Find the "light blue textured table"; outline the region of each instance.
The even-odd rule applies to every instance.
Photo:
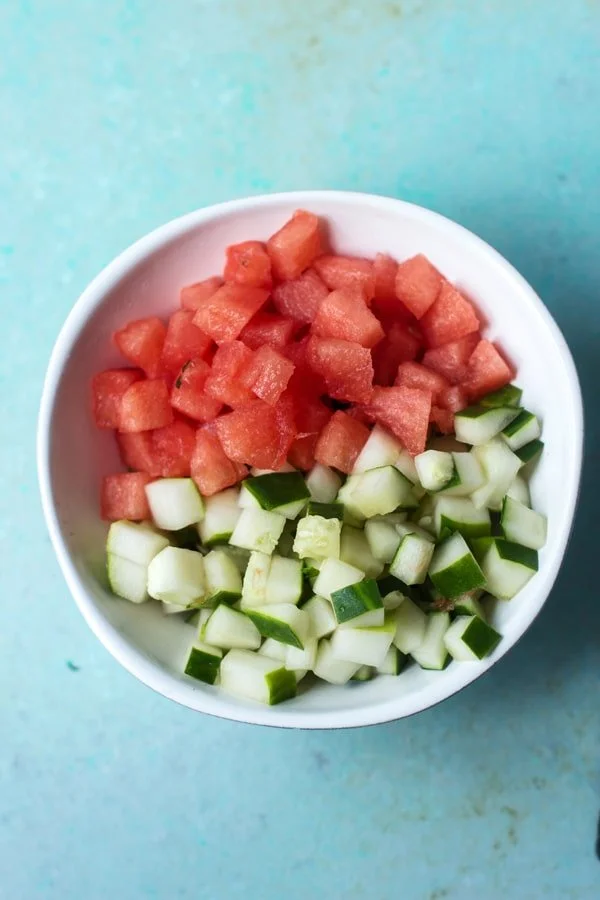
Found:
[[[600,344],[600,3],[587,0],[435,0],[420,2],[372,0],[170,0],[4,0],[0,5],[0,301],[2,311],[0,489],[0,899],[5,900],[221,900],[365,900],[538,900],[591,900],[600,896],[600,863],[594,852],[600,797],[600,621],[597,570],[598,453],[590,451],[578,527],[561,578],[541,617],[518,647],[486,678],[436,709],[395,725],[343,733],[285,733],[206,719],[156,696],[122,671],[90,634],[66,591],[41,520],[35,480],[34,431],[40,389],[50,348],[65,315],[89,279],[123,247],[161,222],[200,205],[249,193],[314,186],[381,192],[429,205],[475,230],[505,254],[537,288],[565,331],[579,365],[587,401],[589,449],[599,444],[597,385]]]

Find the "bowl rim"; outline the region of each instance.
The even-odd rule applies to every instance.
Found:
[[[299,190],[255,195],[206,206],[173,219],[144,235],[111,260],[86,287],[69,312],[53,347],[43,385],[38,421],[36,448],[39,487],[43,512],[54,550],[67,585],[88,626],[113,657],[131,674],[158,693],[191,709],[233,721],[287,728],[326,730],[374,725],[406,717],[429,708],[452,696],[483,675],[505,655],[527,631],[543,607],[552,589],[563,561],[574,522],[582,470],[584,430],[583,400],[577,371],[567,342],[551,314],[529,283],[502,255],[481,238],[456,222],[430,209],[407,201],[375,194],[336,190]],[[142,260],[198,225],[240,211],[285,203],[292,207],[310,207],[311,202],[334,198],[338,203],[407,213],[413,218],[429,221],[443,231],[454,232],[464,245],[486,256],[489,262],[502,270],[538,310],[553,338],[568,380],[576,428],[573,436],[572,461],[556,555],[546,562],[544,582],[537,596],[532,599],[520,632],[511,638],[504,638],[494,656],[466,668],[463,677],[448,688],[443,678],[410,695],[403,695],[373,706],[344,708],[334,711],[298,711],[290,707],[236,706],[221,692],[212,703],[201,690],[163,669],[126,640],[108,621],[93,602],[81,580],[62,534],[53,497],[50,458],[53,414],[65,363],[83,328],[108,291]]]

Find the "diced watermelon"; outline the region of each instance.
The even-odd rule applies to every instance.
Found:
[[[311,397],[318,397],[325,393],[327,389],[324,379],[312,369],[308,357],[308,352],[310,336],[306,336],[286,346],[282,351],[287,358],[294,364],[295,369],[287,388],[296,396],[300,394]]]
[[[144,486],[153,480],[146,472],[114,473],[103,478],[101,493],[101,517],[107,521],[117,521],[123,519],[139,521],[151,518],[150,510]]]
[[[480,329],[480,321],[471,303],[452,285],[444,280],[436,300],[423,317],[420,322],[426,346],[430,348],[457,341],[467,335]]]
[[[480,340],[480,332],[474,332],[454,342],[448,343],[436,348],[427,350],[423,358],[423,364],[428,368],[438,373],[454,385],[460,383],[466,375],[468,360]]]
[[[468,399],[463,389],[458,386],[451,386],[440,393],[437,399],[440,406],[454,413],[458,412],[465,408],[468,404]]]
[[[335,468],[344,473],[350,473],[359,454],[369,436],[369,430],[363,423],[341,411],[336,411],[322,430],[317,443],[315,451],[315,458],[319,463]]]
[[[272,405],[276,403],[285,390],[295,368],[293,363],[270,346],[265,345],[254,352],[253,356],[240,374],[241,382],[253,392],[259,398]]]
[[[302,392],[294,396],[294,407],[295,421],[298,433],[288,453],[288,461],[297,468],[307,471],[314,465],[315,459],[314,454],[319,435],[322,430],[331,417],[332,410],[316,398],[312,399]]]
[[[374,296],[375,290],[375,276],[372,261],[364,258],[336,255],[324,255],[315,260],[314,267],[323,281],[331,291],[337,290],[352,289],[358,290],[363,296],[366,302],[370,304]]]
[[[399,315],[400,311],[405,312],[405,307],[399,301],[396,295],[395,284],[398,264],[392,257],[386,254],[378,253],[373,262],[374,288],[374,296],[372,308],[376,315],[380,317],[393,319]]]
[[[373,391],[372,398],[366,409],[373,418],[397,436],[411,455],[417,455],[425,450],[431,409],[431,392],[404,386],[397,387],[376,387]]]
[[[212,363],[211,371],[206,380],[204,389],[208,395],[221,403],[234,407],[241,405],[253,399],[253,395],[250,389],[241,381],[240,376],[242,372],[252,360],[253,352],[240,341],[232,341],[221,344],[218,348]]]
[[[362,295],[355,289],[335,290],[330,293],[321,301],[311,329],[313,333],[319,336],[337,338],[347,341],[353,341],[364,347],[372,348],[383,338],[384,332],[379,320],[370,312]]]
[[[417,319],[421,319],[434,302],[439,294],[442,276],[424,255],[419,254],[398,265],[395,287],[397,297]]]
[[[267,243],[267,251],[271,259],[273,271],[277,279],[285,281],[297,278],[306,269],[310,266],[321,251],[321,237],[319,220],[317,216],[303,210],[297,210],[292,217],[282,228],[270,237]]]
[[[454,413],[450,410],[436,405],[432,405],[430,415],[430,421],[441,434],[446,435],[452,434],[454,431]]]
[[[307,349],[307,361],[313,370],[324,378],[328,392],[334,398],[348,401],[367,402],[372,391],[373,375],[373,368],[370,351],[357,343],[334,339],[310,336]]]
[[[410,327],[400,322],[395,322],[387,328],[384,339],[373,349],[374,380],[378,385],[387,386],[392,384],[396,376],[400,363],[415,359],[420,350],[421,344],[420,339]]]
[[[296,423],[294,398],[288,390],[279,399],[274,407],[276,427],[278,432],[278,448],[277,465],[272,468],[280,468],[285,462],[298,431]]]
[[[126,390],[134,383],[140,380],[144,376],[139,369],[129,369],[125,368],[106,370],[95,375],[92,382],[92,392],[93,414],[97,427],[108,429],[118,429],[120,422],[120,413],[122,397]]]
[[[216,293],[223,283],[222,277],[217,276],[213,276],[201,281],[182,288],[180,295],[180,301],[181,307],[194,312]]]
[[[225,453],[216,432],[209,426],[197,430],[195,441],[195,446],[191,462],[191,475],[202,495],[209,496],[234,485],[245,477],[247,471],[245,467],[231,461]]]
[[[270,288],[272,283],[271,268],[271,261],[264,244],[258,241],[251,240],[226,247],[226,262],[224,272],[224,281],[255,287]]]
[[[269,295],[269,290],[237,284],[224,284],[211,296],[206,299],[198,307],[194,317],[194,324],[218,343],[236,339],[244,327],[265,303]]]
[[[220,441],[227,457],[233,461],[260,468],[277,469],[282,463],[280,441],[280,431],[275,408],[261,400],[256,399],[217,419],[215,424]]]
[[[443,392],[447,391],[450,386],[449,382],[442,376],[417,362],[411,361],[400,363],[394,385],[403,385],[431,392],[434,401],[438,402],[442,405],[440,398]]]
[[[213,398],[205,392],[206,381],[211,371],[210,367],[203,359],[191,359],[184,365],[175,382],[171,392],[171,404],[176,411],[200,422],[210,422],[218,415],[222,408],[222,402]]]
[[[177,310],[170,318],[163,347],[162,360],[164,371],[173,375],[177,374],[185,363],[193,358],[204,358],[213,345],[213,340],[193,324],[194,313],[188,310]]]
[[[514,372],[493,344],[484,339],[479,342],[469,359],[467,366],[466,373],[461,385],[471,399],[477,399],[510,383],[514,376]]]
[[[162,379],[151,379],[134,382],[123,394],[121,402],[119,428],[123,432],[141,432],[169,425],[173,420],[173,412],[169,399],[169,393],[166,382]]]
[[[310,268],[296,278],[278,285],[273,289],[273,303],[280,313],[299,322],[311,323],[316,315],[320,302],[328,295],[329,290],[314,269]]]
[[[252,350],[256,350],[266,344],[278,349],[282,348],[291,341],[298,324],[291,319],[280,315],[264,312],[258,312],[244,328],[240,334],[239,339]]]
[[[192,456],[194,452],[196,429],[184,421],[178,419],[163,428],[157,428],[150,433],[151,449],[154,469],[160,477],[184,477],[189,476]]]
[[[152,431],[134,433],[124,433],[118,432],[116,436],[120,454],[123,464],[132,470],[146,473],[154,477],[159,477],[160,473],[153,454],[153,447],[151,437]]]
[[[115,344],[123,356],[129,361],[143,370],[149,378],[158,378],[162,373],[162,352],[166,334],[166,328],[160,319],[155,316],[129,322],[124,328],[116,332],[113,337]]]

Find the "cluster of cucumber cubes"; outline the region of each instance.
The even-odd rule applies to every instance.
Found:
[[[487,596],[510,601],[527,583],[538,569],[538,551],[546,541],[546,517],[531,509],[527,474],[543,449],[537,417],[520,407],[521,391],[511,384],[455,416],[456,438],[434,440],[426,451],[413,459],[387,431],[375,426],[345,481],[337,472],[318,463],[306,477],[288,466],[277,472],[255,472],[240,485],[203,499],[191,478],[160,479],[146,486],[153,523],[118,522],[111,524],[107,544],[109,582],[115,594],[137,604],[152,598],[161,602],[165,612],[184,616],[190,636],[182,667],[187,675],[249,699],[271,704],[296,696],[298,682],[309,673],[333,685],[368,680],[379,674],[398,675],[410,658],[425,669],[442,670],[450,660],[480,661],[494,650],[502,636],[486,621]]]

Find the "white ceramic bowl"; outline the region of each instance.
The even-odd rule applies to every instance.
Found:
[[[401,718],[436,704],[482,675],[512,647],[537,616],[552,587],[564,555],[575,512],[582,459],[583,419],[581,395],[574,363],[560,331],[534,291],[500,255],[472,233],[434,212],[395,199],[343,192],[309,191],[254,197],[205,208],[168,223],[135,243],[98,275],[75,304],[54,347],[43,392],[38,432],[38,465],[43,506],[52,541],[69,588],[91,629],[119,662],[135,676],[160,693],[196,710],[244,722],[303,728],[335,728],[366,725]],[[151,314],[166,315],[177,307],[180,287],[221,271],[225,245],[250,238],[266,239],[300,206],[327,218],[335,250],[350,254],[371,255],[382,250],[402,259],[421,251],[475,301],[488,323],[487,336],[499,341],[516,366],[526,405],[542,418],[546,449],[532,481],[533,505],[549,517],[548,545],[540,552],[540,571],[512,602],[496,604],[495,623],[504,636],[495,653],[480,663],[453,664],[443,672],[429,672],[412,665],[400,678],[384,677],[342,688],[323,684],[273,709],[246,702],[182,676],[174,664],[190,626],[162,614],[157,603],[135,606],[111,596],[104,586],[104,546],[107,526],[99,519],[98,494],[101,476],[120,468],[113,434],[96,430],[89,410],[89,383],[95,371],[120,363],[110,339],[113,331],[131,319]]]

